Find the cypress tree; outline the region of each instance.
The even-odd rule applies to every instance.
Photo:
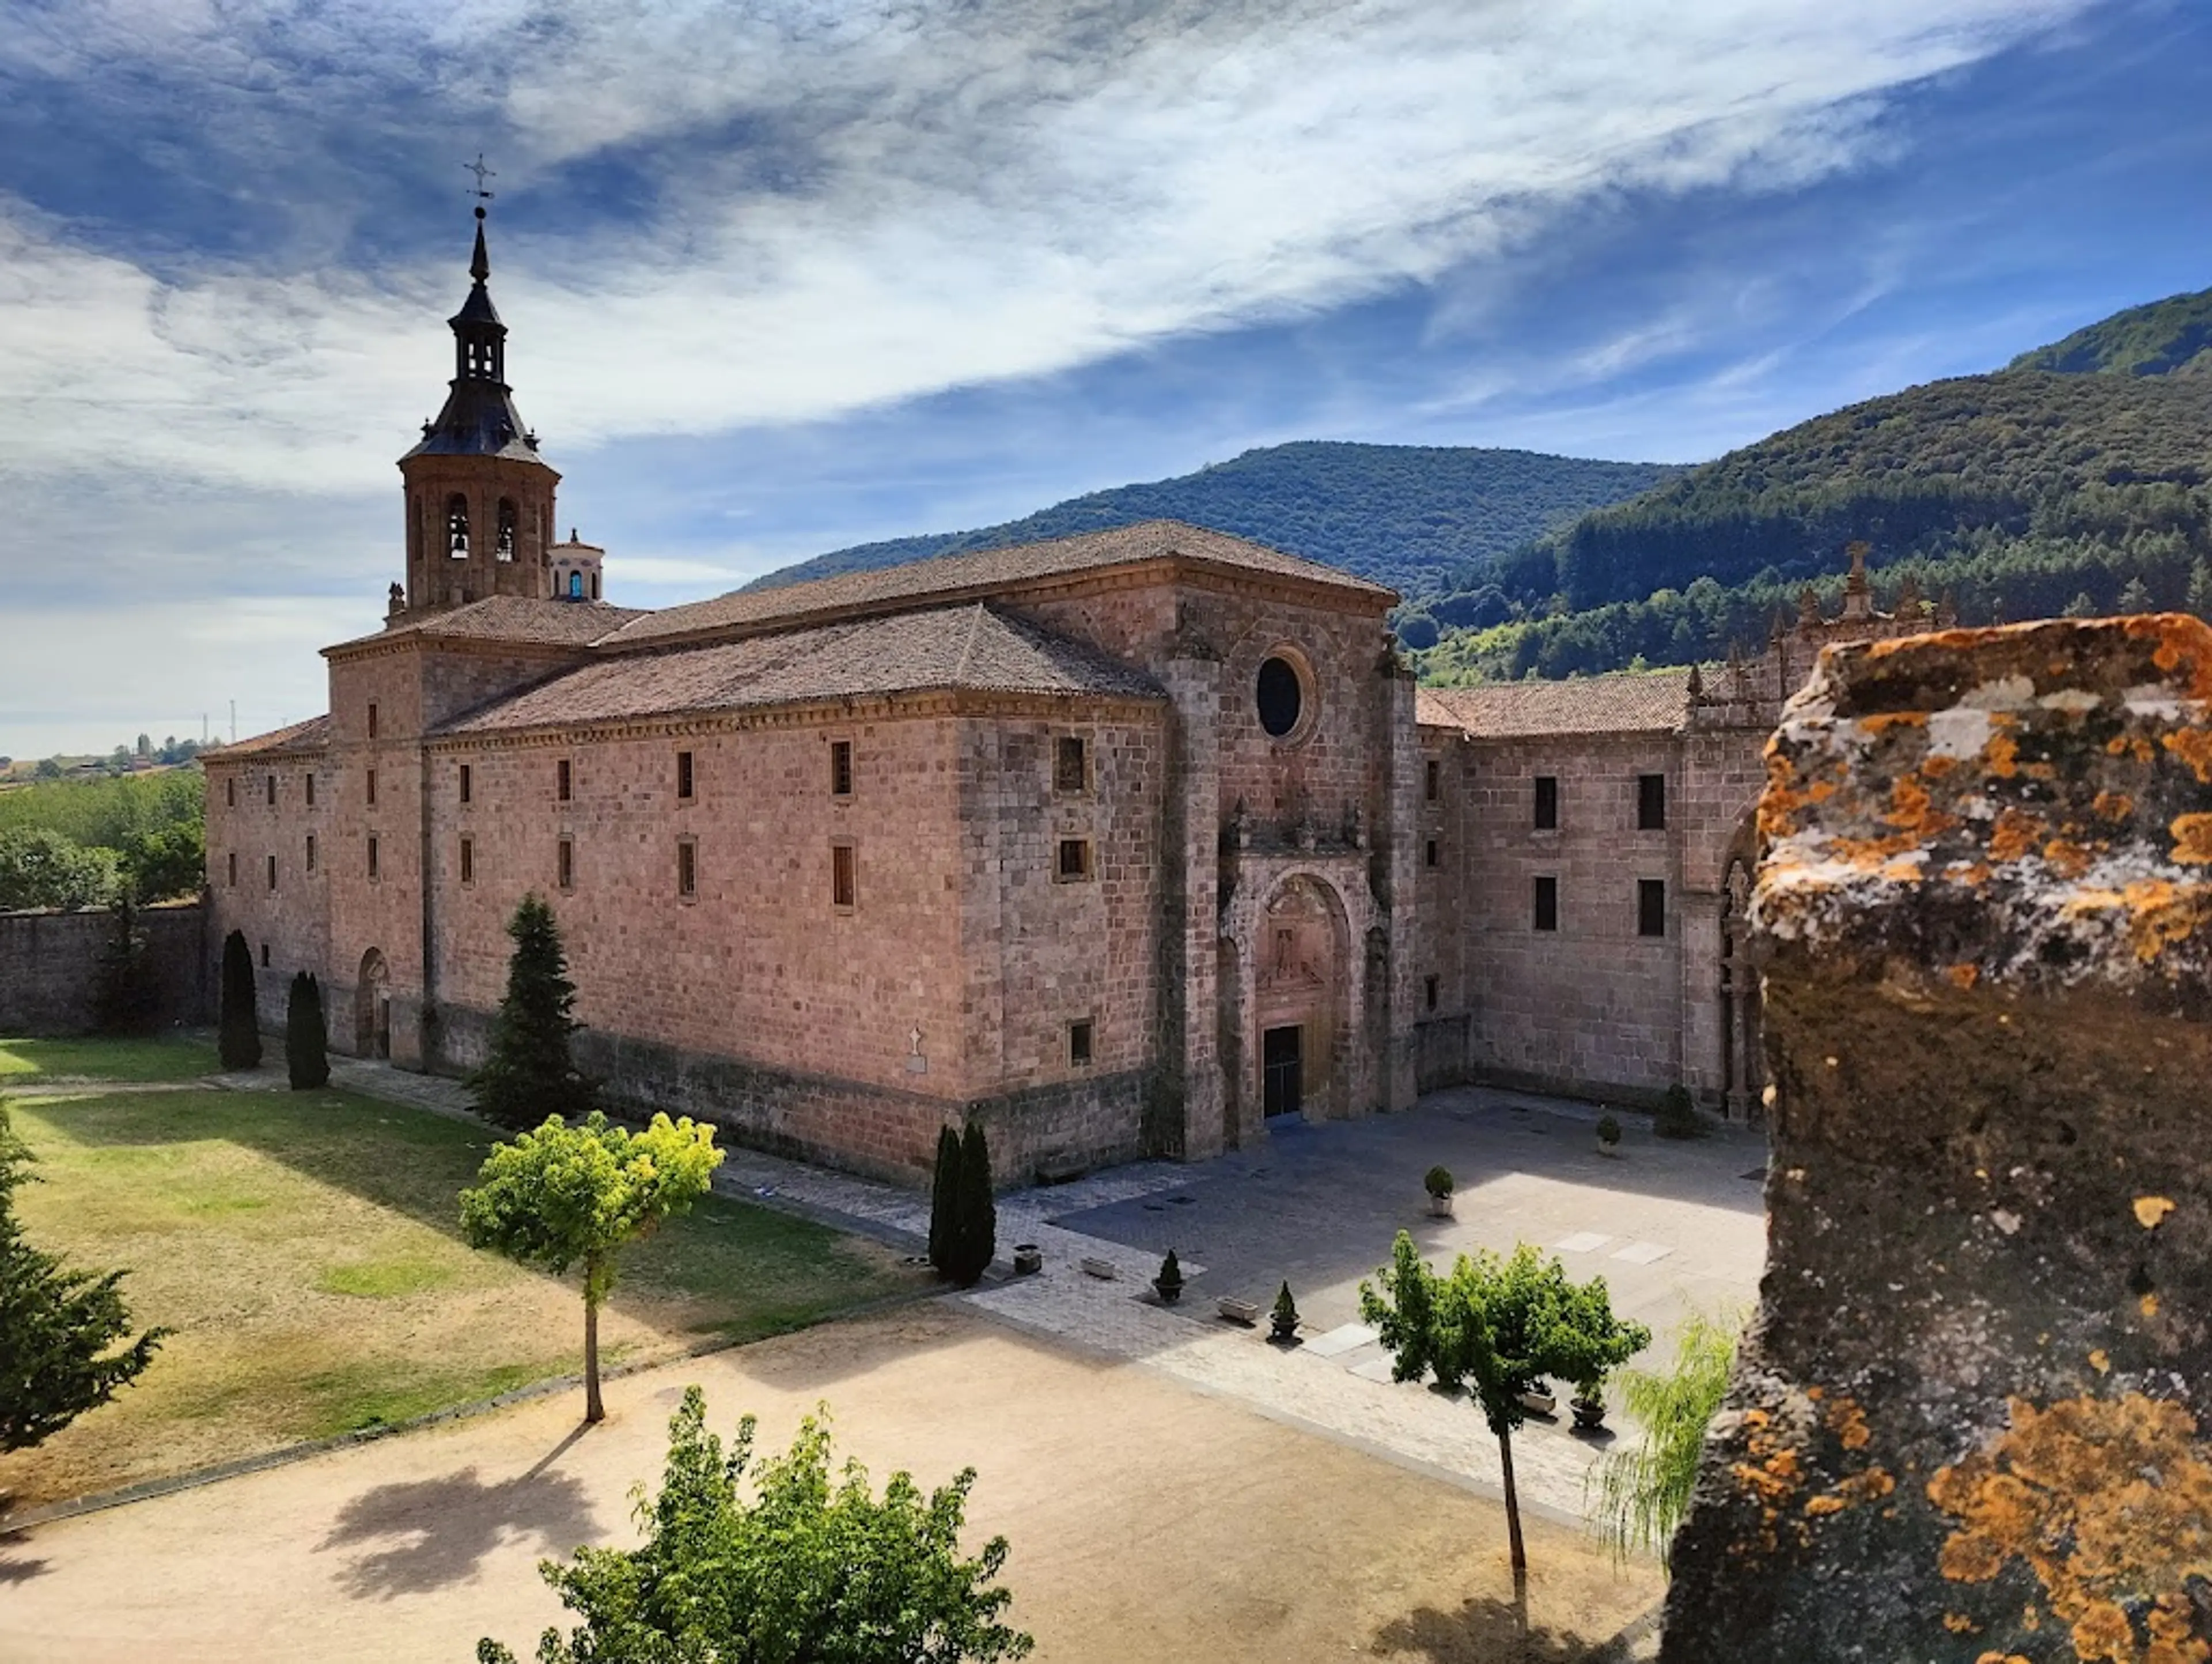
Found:
[[[222,966],[219,1026],[219,1057],[225,1070],[248,1070],[258,1067],[262,1052],[256,1009],[255,973],[251,953],[242,931],[234,930],[226,937]]]
[[[287,1008],[286,1055],[289,1085],[293,1090],[317,1089],[328,1084],[330,1075],[324,1014],[318,981],[310,973],[297,972],[289,986]]]
[[[597,1107],[597,1083],[577,1069],[571,1057],[570,1038],[583,1027],[571,1015],[575,996],[554,915],[544,900],[532,893],[523,899],[507,928],[514,946],[507,990],[494,1024],[486,1062],[467,1079],[479,1114],[499,1125],[520,1130],[533,1129],[550,1115],[579,1121]]]
[[[928,1247],[929,1262],[940,1277],[951,1277],[962,1148],[960,1135],[948,1125],[940,1129],[933,1172]]]
[[[963,1287],[975,1285],[988,1268],[995,1252],[995,1209],[990,1159],[985,1133],[980,1123],[969,1123],[961,1143],[953,1215],[955,1222],[951,1253],[953,1280]]]

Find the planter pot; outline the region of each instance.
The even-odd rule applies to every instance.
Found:
[[[1163,1304],[1173,1305],[1178,1301],[1184,1285],[1180,1282],[1170,1284],[1155,1278],[1152,1284]]]
[[[1255,1303],[1223,1295],[1217,1300],[1218,1312],[1222,1318],[1248,1327],[1255,1326],[1261,1314],[1261,1307]]]
[[[1454,1199],[1450,1195],[1441,1197],[1431,1197],[1429,1201],[1429,1211],[1432,1216],[1449,1218],[1454,1216]]]
[[[1112,1262],[1100,1258],[1085,1257],[1079,1261],[1082,1271],[1091,1277],[1104,1280],[1116,1280],[1118,1273]]]
[[[1270,1339],[1275,1342],[1286,1344],[1295,1342],[1297,1338],[1298,1323],[1295,1320],[1286,1326],[1271,1321],[1271,1330]]]
[[[1575,1426],[1577,1430],[1595,1431],[1603,1428],[1606,1407],[1602,1400],[1577,1397],[1570,1400]]]
[[[1620,1141],[1617,1139],[1608,1140],[1601,1137],[1598,1142],[1598,1147],[1601,1154],[1609,1155],[1617,1154]]]
[[[1018,1244],[1013,1251],[1013,1269],[1018,1276],[1031,1275],[1041,1271],[1042,1265],[1042,1255],[1040,1248],[1035,1244]]]
[[[1522,1407],[1532,1413],[1549,1417],[1555,1413],[1557,1399],[1552,1393],[1532,1390],[1521,1393],[1520,1398]]]

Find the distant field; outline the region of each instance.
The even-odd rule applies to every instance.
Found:
[[[186,1090],[10,1100],[14,1127],[40,1159],[17,1205],[28,1239],[88,1269],[130,1268],[122,1287],[136,1322],[175,1329],[141,1382],[37,1449],[0,1457],[0,1488],[26,1507],[459,1405],[580,1368],[581,1305],[574,1284],[531,1274],[459,1240],[456,1195],[473,1179],[491,1135],[470,1125],[351,1094]],[[626,1256],[623,1280],[602,1319],[603,1356],[611,1362],[664,1356],[708,1337],[747,1339],[799,1327],[919,1283],[886,1247],[756,1207],[712,1198]],[[139,1059],[139,1080],[171,1061],[166,1054]],[[27,1043],[4,1042],[0,1058],[21,1058]]]

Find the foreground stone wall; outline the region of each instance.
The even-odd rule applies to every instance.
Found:
[[[2181,1664],[2212,1655],[2212,630],[2172,616],[1950,633],[1830,652],[1771,744],[1753,923],[1765,968],[1772,1102],[1769,1259],[1761,1307],[1707,1448],[1696,1503],[1676,1542],[1662,1658],[1673,1664],[1921,1660],[2000,1664],[2076,1659]]]
[[[74,912],[0,912],[0,1033],[27,1036],[76,1034],[90,1031],[96,1020],[100,963],[114,932],[112,916],[105,911]],[[211,995],[203,948],[203,909],[197,904],[146,908],[138,916],[146,932],[154,980],[163,994],[158,1018],[166,1024],[195,1024],[210,1020]]]

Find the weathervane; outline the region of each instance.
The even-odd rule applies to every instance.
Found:
[[[496,173],[486,165],[481,150],[474,162],[463,164],[465,170],[471,172],[476,177],[476,186],[471,194],[483,200],[490,200],[496,193],[484,188],[484,180],[489,177],[496,177]]]

